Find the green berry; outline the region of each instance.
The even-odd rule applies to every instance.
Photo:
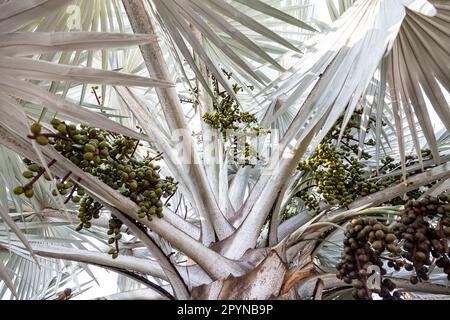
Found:
[[[65,189],[69,189],[73,187],[74,185],[75,184],[71,181],[68,181],[64,186]]]
[[[36,141],[39,145],[44,146],[48,144],[49,142],[48,138],[44,136],[41,135],[36,138]]]
[[[20,195],[24,193],[24,188],[21,186],[16,187],[13,191],[15,193],[13,194]]]
[[[30,171],[26,171],[22,174],[26,179],[30,179],[34,177],[34,173]]]
[[[138,184],[136,180],[133,180],[130,184],[130,189],[133,190],[133,191],[138,189]]]
[[[91,152],[87,152],[86,154],[85,152],[83,156],[84,160],[89,161],[93,160],[94,156],[95,155]]]
[[[50,123],[51,123],[52,126],[56,128],[61,122],[59,119],[53,118],[55,119],[52,119]]]
[[[67,132],[67,128],[65,124],[64,123],[60,123],[57,127],[56,129],[57,129],[60,134],[65,135]]]
[[[100,165],[101,163],[101,159],[97,154],[95,157],[94,155],[93,161],[95,165]]]
[[[32,198],[34,195],[33,189],[28,189],[24,191],[25,196],[28,198]]]
[[[85,153],[88,152],[94,152],[96,151],[96,147],[94,145],[90,144],[86,144],[84,147],[84,151]]]
[[[101,149],[100,153],[103,157],[107,157],[109,156],[109,152],[107,148],[102,148],[104,149]]]
[[[138,216],[141,220],[142,219],[145,218],[146,214],[145,212],[141,211],[139,211]]]
[[[42,127],[39,123],[33,123],[31,127],[31,132],[36,136],[37,136],[41,133]]]

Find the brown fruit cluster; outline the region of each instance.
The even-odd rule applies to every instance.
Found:
[[[355,299],[371,299],[374,292],[385,300],[400,299],[400,293],[395,291],[395,285],[390,279],[383,279],[380,289],[370,290],[367,285],[369,273],[368,268],[374,264],[380,267],[381,276],[387,274],[382,259],[388,260],[386,267],[399,271],[403,268],[414,273],[410,278],[411,284],[416,284],[422,281],[429,281],[429,269],[433,264],[442,269],[450,282],[450,264],[449,251],[450,227],[450,196],[444,193],[436,197],[426,196],[419,200],[409,200],[400,214],[400,220],[391,228],[375,219],[361,218],[352,220],[345,231],[344,248],[342,255],[342,260],[337,266],[338,272],[337,277],[354,287],[353,295]],[[389,257],[383,255],[387,250]]]
[[[429,269],[435,259],[436,266],[443,268],[446,274],[450,275],[448,242],[450,237],[450,209],[449,198],[445,193],[437,197],[426,196],[422,199],[408,201],[405,205],[400,222],[394,226],[394,230],[401,241],[403,250],[402,256],[405,260],[405,269],[411,271],[415,270],[415,275],[411,276],[410,280],[413,285],[421,281],[427,281],[429,278]],[[450,281],[450,276],[447,277]]]
[[[344,250],[342,254],[342,260],[337,266],[338,272],[337,277],[346,283],[351,284],[354,288],[352,294],[355,299],[362,300],[372,300],[372,293],[377,293],[384,299],[400,299],[400,293],[395,291],[395,284],[388,279],[384,279],[381,283],[381,288],[369,289],[367,285],[368,278],[371,274],[369,271],[370,266],[378,266],[382,276],[386,274],[381,257],[382,252],[386,250],[396,254],[400,249],[395,245],[396,237],[388,227],[374,219],[360,218],[352,220],[348,225],[345,233],[344,246]]]

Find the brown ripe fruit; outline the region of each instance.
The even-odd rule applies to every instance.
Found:
[[[430,250],[430,246],[427,243],[423,242],[419,244],[418,249],[419,251],[428,252]]]
[[[373,249],[379,252],[383,251],[384,250],[384,246],[382,242],[378,240],[372,243],[372,245]]]
[[[418,261],[422,262],[427,260],[427,255],[424,253],[420,251],[417,251],[415,255],[415,257]]]
[[[447,227],[443,228],[443,229],[445,236],[449,237],[450,235],[450,227]]]
[[[414,285],[418,283],[418,277],[416,276],[411,276],[410,278],[410,282]]]
[[[412,271],[414,268],[412,264],[405,264],[405,270],[410,271]]]
[[[379,223],[378,223],[374,225],[373,226],[373,230],[378,231],[378,230],[382,230],[383,226]]]
[[[417,232],[414,237],[415,239],[419,241],[423,241],[425,238],[424,234],[420,232]]]
[[[364,255],[360,255],[359,254],[358,259],[360,262],[360,263],[364,263],[369,261],[369,257],[368,259],[367,255],[366,255],[362,254]]]
[[[369,274],[367,270],[365,269],[361,269],[360,271],[359,269],[359,274],[362,276],[368,276]]]
[[[392,233],[390,233],[385,236],[385,240],[388,244],[392,243],[397,239],[395,235]]]
[[[352,286],[358,289],[363,288],[364,285],[363,285],[362,281],[356,279],[352,281]]]
[[[398,250],[397,246],[396,246],[393,244],[388,244],[387,246],[387,250],[392,253],[396,253]]]
[[[383,239],[385,236],[384,232],[381,230],[379,230],[375,232],[375,237],[378,239]]]
[[[412,234],[406,233],[403,235],[403,237],[406,241],[413,242],[414,240],[414,238]]]
[[[357,295],[359,299],[363,299],[368,298],[367,293],[365,289],[358,289],[357,294]]]

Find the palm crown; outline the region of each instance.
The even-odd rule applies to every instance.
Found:
[[[346,297],[349,285],[335,277],[345,226],[353,217],[366,216],[393,222],[403,207],[391,202],[419,189],[417,197],[436,196],[448,189],[449,73],[449,6],[443,1],[393,0],[326,1],[332,25],[316,20],[315,1],[302,0],[290,5],[277,1],[171,0],[78,0],[0,1],[0,108],[1,180],[0,212],[2,228],[0,235],[0,296],[23,299],[50,299],[81,271],[94,278],[89,265],[101,266],[134,281],[121,283],[121,291],[142,286],[164,298],[254,299],[323,297],[316,289],[337,289],[322,298]],[[430,271],[430,279],[415,286],[405,280],[405,270],[390,275],[395,283],[415,297],[417,291],[448,295],[442,273]],[[99,207],[92,220],[79,222],[80,200],[68,202],[55,183],[69,183],[83,189]],[[346,180],[355,178],[343,171],[349,166],[357,173],[360,183],[351,196],[345,183],[319,188],[312,181],[328,184],[325,177],[330,168]],[[79,163],[64,154],[64,140],[84,146]],[[50,178],[33,181],[33,197],[25,197],[16,186],[25,186],[37,172]],[[91,171],[79,165],[80,160],[94,161],[94,153],[102,148],[107,151]],[[235,136],[251,132],[253,139],[238,150]],[[347,142],[341,168],[330,163]],[[149,168],[166,184],[158,185],[144,177]],[[138,191],[144,181],[150,203],[147,209]],[[28,178],[21,175],[31,162],[38,166]],[[123,163],[120,171],[110,156],[115,151]],[[375,181],[394,177],[380,189]],[[245,285],[257,278],[259,286],[252,289]],[[123,185],[108,182],[106,175],[122,181]],[[118,151],[117,145],[129,143],[128,151]],[[39,122],[39,130],[30,135],[30,126]],[[106,136],[103,148],[99,145],[98,135]],[[80,294],[90,283],[84,284],[75,293]],[[128,162],[134,163],[129,173],[125,168]],[[158,189],[158,206],[152,192]],[[271,140],[269,149],[263,139]],[[346,165],[344,158],[354,156]],[[111,218],[118,223],[111,228]]]

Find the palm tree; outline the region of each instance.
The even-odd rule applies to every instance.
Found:
[[[48,299],[56,296],[72,278],[84,271],[95,278],[89,266],[99,266],[134,281],[120,289],[129,290],[121,298],[141,297],[179,299],[317,299],[349,297],[349,285],[335,277],[335,268],[340,258],[343,224],[362,214],[392,221],[402,207],[381,205],[418,188],[433,184],[424,194],[435,195],[447,190],[450,173],[448,159],[450,112],[448,101],[449,84],[449,4],[438,0],[370,0],[326,2],[333,23],[329,25],[316,19],[315,1],[209,0],[75,0],[0,0],[0,126],[1,162],[0,215],[3,221],[0,236],[0,296],[21,299]],[[144,220],[138,218],[139,205],[73,163],[50,146],[41,146],[28,138],[30,124],[37,121],[48,129],[54,116],[74,124],[85,124],[144,142],[137,154],[162,154],[162,174],[174,176],[179,189],[167,202],[162,219]],[[380,174],[380,158],[393,155],[401,164],[391,175],[401,174],[403,180],[379,191],[357,199],[343,207],[323,205],[314,216],[298,197],[299,186],[306,181],[297,168],[299,162],[309,156],[340,120],[339,141],[356,110],[363,116],[353,132],[359,143],[359,157],[366,151],[374,157],[362,163]],[[254,167],[234,164],[229,153],[229,140],[201,119],[214,112],[218,98],[215,86],[231,99],[236,99],[241,110],[255,115],[259,127],[279,134],[269,136],[280,152],[267,151],[262,142],[253,146],[267,161]],[[101,218],[92,221],[92,228],[76,232],[78,206],[52,196],[53,183],[37,180],[31,200],[14,194],[12,190],[25,181],[21,174],[26,167],[20,158],[26,158],[45,167],[52,175],[71,179],[103,206]],[[387,275],[410,296],[450,294],[442,274],[432,271],[431,280],[412,286],[401,272]],[[108,254],[108,218],[111,214],[123,222],[119,256],[113,260]],[[181,161],[180,145],[172,137],[184,131],[181,148],[190,152],[190,161]],[[433,160],[422,159],[422,148],[429,148]],[[417,162],[410,166],[407,157],[417,154]],[[364,146],[369,137],[375,141],[373,148]],[[242,91],[234,91],[232,83],[238,83]],[[369,119],[373,119],[374,129],[368,129]],[[78,294],[90,284],[82,283]]]

